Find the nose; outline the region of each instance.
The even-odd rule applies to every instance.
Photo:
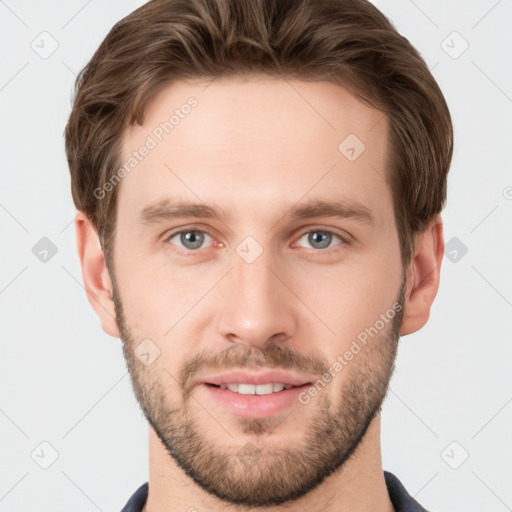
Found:
[[[261,348],[272,339],[273,342],[282,341],[293,335],[297,326],[297,301],[292,293],[293,285],[290,281],[292,277],[274,259],[270,250],[264,250],[260,256],[253,262],[249,263],[237,254],[233,254],[233,268],[226,277],[227,281],[222,288],[222,302],[218,304],[222,309],[218,318],[218,328],[222,337],[232,342]]]

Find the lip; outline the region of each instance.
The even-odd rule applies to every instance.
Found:
[[[208,400],[214,400],[226,410],[238,416],[250,418],[263,418],[273,416],[297,403],[299,394],[312,384],[312,379],[281,370],[269,370],[254,372],[243,370],[237,370],[214,375],[208,375],[202,378],[198,387],[201,394],[205,394]],[[278,383],[293,387],[274,393],[263,395],[246,395],[217,387],[221,384],[240,384],[245,383],[254,385],[270,383]]]
[[[238,370],[221,374],[207,376],[201,379],[201,384],[212,384],[216,385],[225,384],[235,384],[246,383],[256,385],[270,383],[279,383],[292,386],[303,386],[312,382],[308,379],[288,372],[278,370],[274,370],[255,372],[250,372]]]
[[[265,395],[245,395],[205,383],[201,383],[198,390],[209,401],[214,400],[218,403],[226,410],[238,416],[249,418],[265,418],[273,416],[290,408],[292,405],[297,404],[299,395],[308,388],[311,384],[305,384],[298,387],[294,387],[278,392]]]

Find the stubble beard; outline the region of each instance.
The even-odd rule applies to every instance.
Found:
[[[306,420],[303,439],[288,446],[275,442],[275,435],[291,421],[281,417],[263,418],[222,417],[214,419],[206,415],[212,422],[216,421],[226,433],[224,443],[214,442],[208,435],[208,427],[197,422],[197,411],[202,407],[208,408],[207,404],[198,405],[191,393],[190,381],[195,374],[200,375],[207,368],[238,368],[259,366],[305,370],[320,377],[326,369],[326,360],[292,352],[286,345],[271,344],[260,349],[238,345],[218,354],[199,354],[182,366],[175,378],[164,368],[147,368],[134,356],[134,349],[140,341],[128,327],[119,295],[114,286],[114,301],[124,352],[134,391],[142,411],[168,453],[185,474],[206,492],[228,503],[250,507],[276,506],[299,499],[320,484],[329,476],[340,469],[353,456],[384,401],[393,372],[403,313],[405,286],[404,279],[396,303],[401,305],[393,318],[378,336],[369,341],[343,370],[344,378],[335,379],[306,405],[296,402],[289,414],[295,421],[303,414]],[[336,404],[330,399],[329,386],[336,386],[336,382],[342,382]],[[181,402],[171,400],[169,389],[177,380]]]

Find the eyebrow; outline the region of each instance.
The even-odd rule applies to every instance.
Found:
[[[363,204],[350,201],[330,201],[316,200],[307,202],[292,209],[281,218],[288,216],[295,220],[299,220],[317,217],[336,217],[346,219],[353,219],[371,225],[376,222],[369,208]],[[191,217],[198,218],[216,218],[221,220],[226,217],[223,211],[217,206],[211,206],[199,203],[182,202],[176,203],[166,199],[145,207],[139,213],[139,221],[143,224],[156,224],[170,219]]]

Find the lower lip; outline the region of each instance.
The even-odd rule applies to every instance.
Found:
[[[309,384],[297,387],[293,387],[279,392],[263,395],[246,395],[237,393],[230,390],[206,384],[201,384],[201,388],[205,388],[208,393],[230,411],[240,416],[252,418],[270,417],[284,410],[298,401],[298,395],[309,387]]]

